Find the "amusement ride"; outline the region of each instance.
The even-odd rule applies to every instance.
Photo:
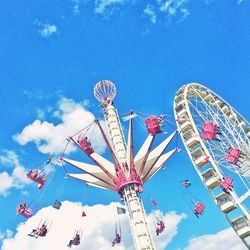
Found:
[[[236,233],[247,247],[250,250],[250,243],[249,239],[250,233],[250,215],[249,211],[250,187],[249,179],[250,175],[250,152],[249,148],[250,128],[250,124],[237,111],[218,95],[206,87],[196,83],[191,83],[184,86],[177,91],[174,101],[174,112],[177,125],[183,142],[187,152],[200,178],[229,223]]]
[[[131,231],[136,250],[151,250],[156,249],[152,237],[141,197],[143,190],[143,185],[155,175],[160,169],[164,169],[167,161],[174,153],[180,151],[177,144],[173,149],[167,149],[172,146],[172,141],[180,135],[188,155],[200,178],[225,217],[244,244],[250,249],[250,214],[248,210],[250,203],[250,184],[249,180],[250,172],[250,153],[249,149],[250,125],[237,111],[218,95],[206,87],[196,83],[192,83],[185,85],[178,90],[174,99],[174,121],[177,125],[168,137],[163,130],[166,120],[165,115],[148,115],[142,119],[148,135],[137,153],[134,149],[134,119],[141,114],[131,110],[124,119],[128,122],[127,140],[125,139],[124,128],[121,124],[119,115],[114,105],[114,101],[116,94],[116,87],[110,80],[103,80],[95,84],[94,95],[99,102],[103,112],[104,120],[97,118],[87,126],[73,135],[68,137],[66,147],[58,160],[63,166],[67,176],[84,182],[88,185],[117,192],[127,209],[117,207],[117,213],[120,214],[128,212]],[[42,169],[32,169],[27,173],[27,177],[38,185],[39,190],[43,189],[44,185],[48,185],[47,180],[50,175],[46,170],[46,166],[51,163],[53,157],[49,156]],[[91,136],[90,130],[92,126],[96,127],[101,135],[110,156],[109,159],[96,152]],[[91,160],[93,164],[86,163],[73,159],[66,158],[63,153],[71,142]],[[46,236],[52,223],[47,220],[42,220],[37,227],[28,235],[37,238]],[[196,196],[192,195],[191,208],[194,214],[198,218],[203,215],[206,206]],[[17,206],[16,213],[29,219],[33,214],[30,204],[28,206],[24,200]],[[154,221],[156,237],[164,231],[166,226],[164,220],[161,216],[156,215]],[[69,248],[80,245],[83,231],[80,227],[74,233],[68,244]],[[118,221],[112,247],[120,243],[122,239],[120,226]],[[190,189],[191,182],[188,178],[180,182],[186,190]],[[73,169],[78,169],[78,173],[69,173],[64,166],[69,166]],[[61,201],[55,200],[53,207],[59,210],[61,205]],[[160,141],[155,139],[160,133],[164,139]],[[158,203],[151,198],[152,203],[155,207]],[[82,217],[87,216],[83,210]]]

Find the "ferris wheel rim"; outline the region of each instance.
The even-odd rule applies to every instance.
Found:
[[[190,87],[195,86],[202,89],[208,91],[207,96],[212,95],[218,98],[219,102],[226,105],[228,107],[230,107],[230,111],[232,111],[237,119],[236,120],[238,123],[240,117],[241,122],[245,122],[245,126],[247,130],[250,125],[244,117],[235,109],[227,102],[215,92],[200,84],[196,83],[190,83],[185,85],[177,91],[175,98],[174,105],[174,112],[176,120],[183,143],[192,162],[197,172],[203,183],[210,193],[215,201],[218,207],[219,206],[221,210],[224,214],[226,218],[231,225],[231,226],[241,239],[245,245],[249,248],[250,246],[248,242],[243,238],[239,235],[238,229],[235,223],[244,218],[250,222],[250,215],[248,211],[241,202],[244,200],[240,200],[235,190],[230,191],[230,195],[231,195],[234,201],[236,201],[236,206],[242,211],[243,217],[235,218],[234,221],[229,218],[227,214],[228,212],[222,209],[217,201],[217,198],[210,187],[207,185],[205,180],[203,177],[204,172],[201,171],[202,166],[200,167],[196,165],[195,161],[192,157],[191,152],[187,144],[187,140],[184,139],[183,132],[180,125],[177,120],[182,117],[178,115],[180,111],[176,110],[179,105],[176,100],[180,97],[182,101],[178,101],[181,103],[183,100],[183,113],[187,112],[187,118],[190,123],[193,130],[198,139],[199,144],[198,149],[200,148],[203,149],[206,154],[210,157],[211,169],[216,171],[216,172],[220,178],[219,179],[221,180],[223,176],[223,172],[214,160],[213,157],[207,147],[200,135],[198,128],[195,123],[195,120],[191,111],[189,104],[188,91]],[[246,140],[249,146],[249,137],[243,128],[243,124],[242,126],[237,123],[238,126],[243,133],[247,140]],[[219,109],[223,113],[220,106],[218,104]],[[220,195],[226,194],[222,192]],[[249,229],[249,236],[250,234],[250,227]]]

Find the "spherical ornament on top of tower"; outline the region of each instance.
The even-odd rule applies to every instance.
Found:
[[[98,82],[97,82],[94,88],[94,95],[98,101],[102,102],[100,103],[111,104],[116,95],[116,89],[115,84],[108,80],[103,80]]]

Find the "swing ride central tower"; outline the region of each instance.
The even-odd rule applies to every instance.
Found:
[[[117,159],[116,167],[117,179],[117,188],[116,188],[122,199],[126,204],[130,219],[130,224],[134,241],[136,246],[136,249],[140,250],[145,249],[151,250],[155,249],[147,222],[144,209],[140,198],[138,192],[142,190],[142,182],[140,178],[136,173],[133,160],[133,156],[132,131],[129,131],[129,139],[128,137],[129,144],[129,148],[126,147],[125,139],[118,115],[116,110],[110,97],[107,97],[106,100],[101,100],[102,102],[101,106],[103,107],[106,126],[109,137],[110,143],[113,150],[113,153]],[[98,94],[96,96],[98,99]]]
[[[162,142],[152,150],[152,146],[156,135],[162,132],[158,121],[158,130],[148,128],[149,134],[134,158],[133,135],[133,119],[136,115],[132,110],[128,116],[129,124],[127,143],[126,143],[119,117],[113,103],[116,93],[115,85],[111,81],[105,80],[97,83],[94,89],[94,94],[103,110],[105,123],[105,129],[97,119],[95,122],[99,128],[114,161],[111,162],[95,152],[91,145],[91,138],[87,138],[82,132],[77,139],[71,137],[70,139],[88,155],[96,165],[88,164],[64,158],[62,160],[85,172],[84,174],[68,174],[68,176],[84,181],[90,185],[108,189],[118,192],[122,200],[125,202],[129,216],[131,230],[135,245],[136,250],[151,250],[155,249],[151,234],[147,222],[145,211],[139,195],[143,190],[143,184],[151,178],[165,163],[176,151],[176,148],[166,153],[163,153],[176,134],[176,130]]]

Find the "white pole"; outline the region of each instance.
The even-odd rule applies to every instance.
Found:
[[[147,221],[145,213],[142,202],[137,192],[134,188],[134,184],[128,184],[123,188],[122,193],[129,215],[130,223],[132,234],[135,244],[136,250],[151,250],[155,249],[150,231],[148,227]],[[126,162],[126,145],[123,133],[119,119],[116,110],[112,104],[108,104],[108,105],[104,107],[104,115],[107,129],[109,136],[110,141],[119,163],[122,164]],[[125,174],[127,177],[130,173],[124,169]]]

